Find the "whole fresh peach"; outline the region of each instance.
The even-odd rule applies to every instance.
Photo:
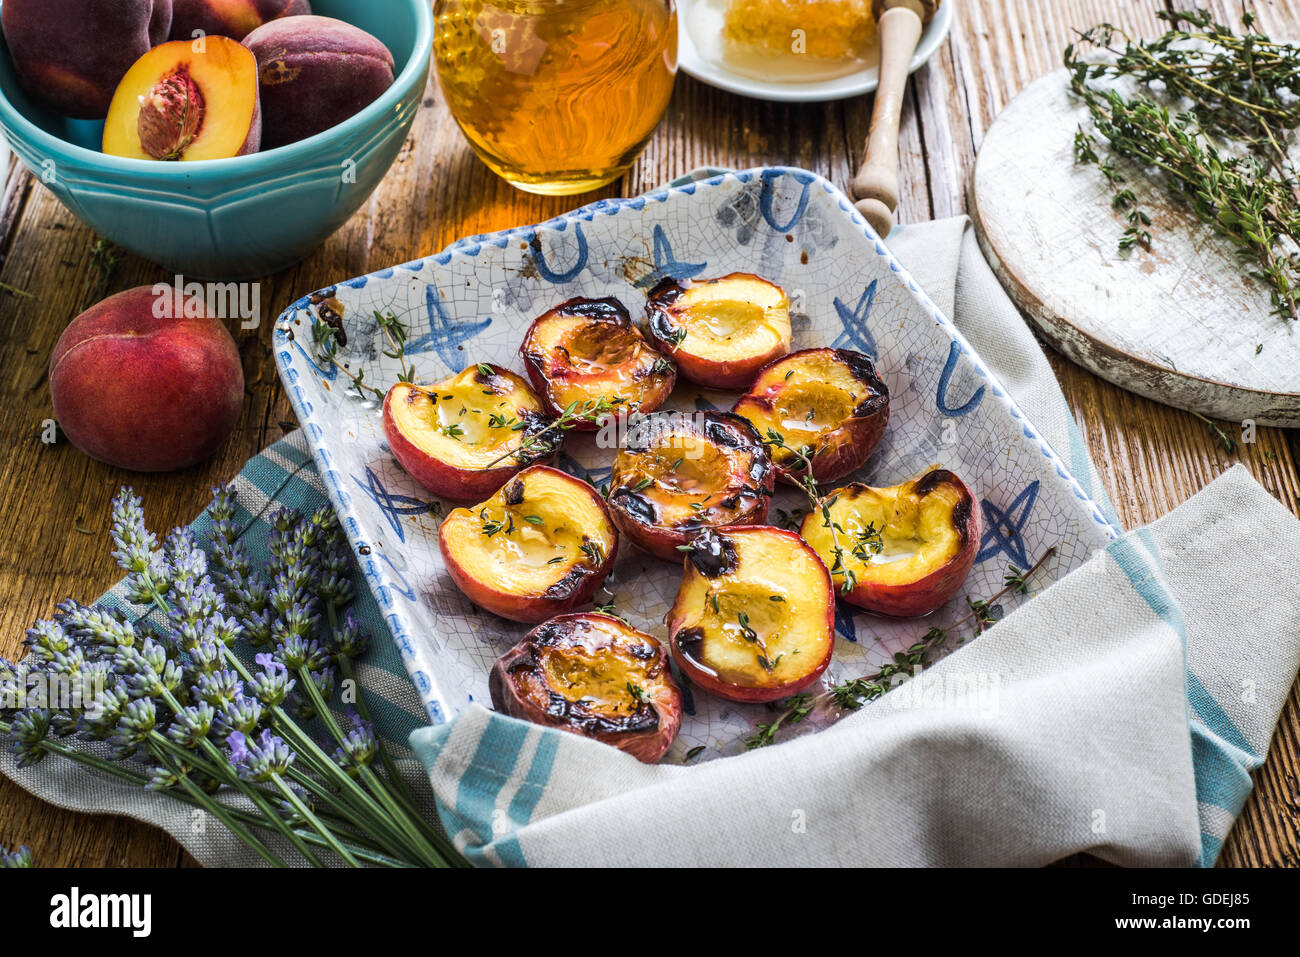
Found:
[[[210,316],[202,299],[180,296],[170,286],[133,288],[105,300],[74,319],[59,339],[51,358],[49,376],[55,417],[67,438],[85,453],[111,465],[142,472],[162,472],[188,467],[211,457],[225,441],[239,419],[244,399],[244,378],[237,346],[223,323]]]
[[[173,40],[191,40],[197,30],[209,36],[222,36],[239,41],[256,28],[270,21],[287,16],[311,14],[310,0],[173,0],[175,10],[170,34]]]
[[[263,114],[263,149],[271,149],[303,140],[340,124],[377,100],[394,82],[395,61],[390,51],[375,37],[353,25],[323,16],[292,16],[271,21],[248,34],[242,42],[257,57]]]
[[[134,62],[168,36],[172,21],[172,0],[6,0],[0,10],[0,23],[17,73],[25,90],[34,100],[71,118],[104,119],[117,86]]]

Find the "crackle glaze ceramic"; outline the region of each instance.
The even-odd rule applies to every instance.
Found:
[[[794,302],[795,349],[831,345],[872,355],[892,395],[891,422],[881,445],[853,480],[891,486],[938,463],[959,473],[975,491],[987,525],[975,567],[961,596],[924,620],[889,620],[839,605],[834,658],[824,682],[868,674],[930,630],[967,614],[966,597],[985,598],[1000,590],[1009,563],[1024,569],[1056,546],[1036,583],[1043,586],[1071,571],[1118,534],[984,364],[833,185],[803,169],[769,168],[721,175],[625,201],[601,201],[545,224],[462,240],[440,254],[340,284],[294,304],[279,320],[274,337],[278,366],[321,473],[432,722],[445,722],[474,700],[489,707],[488,674],[493,661],[528,630],[472,606],[443,568],[437,541],[440,505],[403,472],[385,443],[379,402],[362,398],[315,352],[313,333],[321,301],[340,305],[346,342],[339,355],[371,383],[391,385],[399,372],[373,316],[393,311],[409,328],[408,354],[422,382],[435,382],[476,362],[493,362],[524,372],[517,349],[532,318],[571,297],[616,296],[639,316],[648,290],[665,277],[683,279],[752,271],[785,287]],[[618,613],[656,637],[667,638],[663,620],[681,579],[681,569],[623,544],[609,587]],[[686,686],[687,712],[679,739],[665,760],[681,762],[692,747],[707,746],[704,758],[739,752],[757,724],[771,719],[767,708],[725,702]],[[609,477],[613,451],[597,448],[593,435],[571,434],[558,465],[598,486]],[[679,384],[668,407],[683,410],[729,408],[736,396]],[[805,504],[797,490],[779,489],[771,515]]]

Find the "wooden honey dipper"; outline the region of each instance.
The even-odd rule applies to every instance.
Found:
[[[890,233],[899,200],[898,161],[898,139],[902,106],[910,62],[915,52],[924,28],[933,18],[943,0],[874,0],[873,12],[878,21],[880,49],[879,79],[872,120],[862,163],[852,184],[852,192],[856,207],[882,238]]]

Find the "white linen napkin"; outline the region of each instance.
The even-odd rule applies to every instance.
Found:
[[[1211,865],[1246,798],[1300,661],[1300,523],[1238,465],[1166,518],[1126,536],[1013,612],[984,635],[901,687],[820,733],[695,767],[649,766],[599,743],[471,707],[450,724],[414,731],[411,744],[428,768],[444,826],[473,862],[500,865],[1041,865],[1081,851],[1127,865]],[[1106,503],[1097,475],[1042,350],[984,262],[965,218],[900,228],[889,241],[907,269],[948,314],[1097,501]],[[979,707],[953,706],[949,688],[982,687]]]

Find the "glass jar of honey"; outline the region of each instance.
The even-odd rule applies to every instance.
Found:
[[[451,111],[477,155],[495,172],[520,189],[543,194],[564,195],[590,191],[622,177],[642,150],[668,107],[677,69],[677,21],[674,0],[437,0],[435,7],[435,59],[441,88]]]

